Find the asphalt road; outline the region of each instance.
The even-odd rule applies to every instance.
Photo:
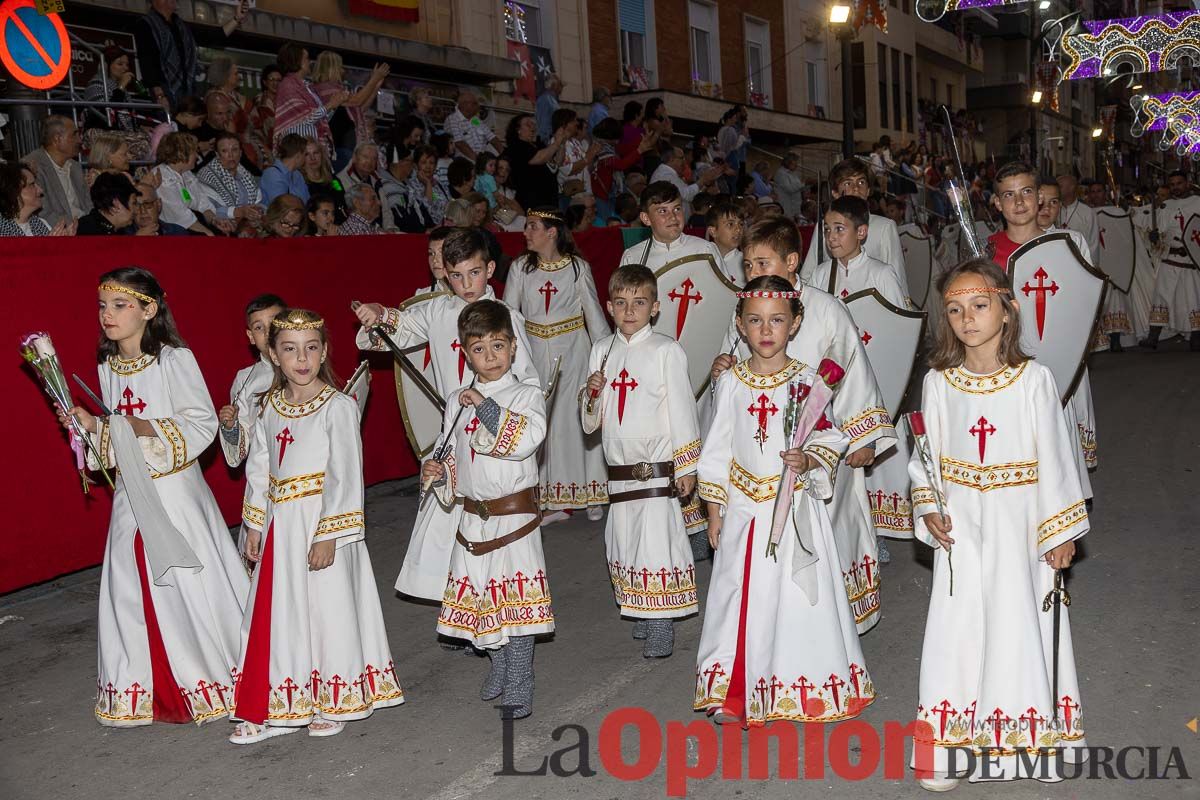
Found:
[[[162,725],[126,730],[103,729],[92,718],[95,672],[95,613],[99,571],[91,570],[0,598],[0,798],[253,797],[257,800],[312,798],[663,798],[668,794],[667,741],[676,742],[674,778],[706,746],[710,724],[690,711],[699,617],[679,623],[675,657],[647,662],[614,610],[604,559],[603,525],[581,519],[547,528],[544,538],[559,627],[552,641],[537,645],[535,716],[515,724],[510,761],[517,770],[535,771],[545,756],[567,749],[553,764],[572,775],[500,775],[506,753],[498,713],[476,697],[487,661],[439,648],[433,633],[437,609],[395,599],[392,589],[407,543],[416,500],[396,483],[373,487],[368,494],[369,543],[392,648],[408,701],[323,740],[297,734],[242,748],[226,742],[231,726],[221,721],[201,727]],[[1153,354],[1136,352],[1098,357],[1092,367],[1100,455],[1093,526],[1070,578],[1074,638],[1091,745],[1157,747],[1159,771],[1175,746],[1189,776],[1200,775],[1200,737],[1186,726],[1200,711],[1195,669],[1200,449],[1200,358],[1173,344]],[[862,642],[880,697],[862,718],[879,732],[886,722],[912,719],[930,577],[928,554],[922,545],[892,543],[893,562],[883,571],[883,620]],[[823,777],[783,781],[772,748],[769,779],[750,779],[747,758],[723,758],[713,777],[686,783],[688,796],[698,798],[787,798],[815,792],[826,798],[912,798],[926,796],[907,772],[902,780],[885,778],[882,766],[858,782],[835,777],[827,762]],[[1047,784],[963,785],[955,794],[978,798],[1147,798],[1200,796],[1200,779],[1131,781],[1114,778]],[[619,707],[642,708],[655,718],[638,749],[631,727],[617,740],[602,723]],[[645,759],[647,777],[631,782],[616,777],[610,763],[621,742],[626,763]],[[1148,766],[1149,754],[1130,751],[1128,770]],[[697,723],[690,745],[675,723]],[[581,749],[594,776],[578,775]],[[710,561],[697,570],[702,591],[707,584]],[[832,726],[824,730],[826,742],[840,736]]]

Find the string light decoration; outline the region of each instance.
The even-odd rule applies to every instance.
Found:
[[[1181,56],[1200,61],[1200,11],[1181,11],[1167,14],[1082,22],[1082,27],[1064,34],[1061,41],[1062,52],[1071,60],[1063,73],[1063,78],[1070,80],[1116,75],[1120,66],[1129,66],[1135,74],[1173,69]]]
[[[1194,160],[1200,160],[1200,126],[1193,122],[1189,123],[1179,119],[1167,119],[1163,136],[1158,143],[1159,149],[1166,150],[1174,147],[1175,153],[1180,157],[1190,157]]]
[[[917,0],[915,6],[918,17],[927,22],[935,22],[941,19],[947,12],[967,10],[974,8],[987,8],[1001,6],[1023,4],[1031,0]]]
[[[505,2],[503,10],[505,24],[506,38],[515,41],[528,44],[528,31],[525,8],[516,2]]]
[[[1149,131],[1161,131],[1166,129],[1168,119],[1175,119],[1186,124],[1195,124],[1200,121],[1200,91],[1193,91],[1151,95],[1134,95],[1131,99],[1130,104],[1133,111],[1133,121],[1131,125],[1131,136],[1140,137]]]

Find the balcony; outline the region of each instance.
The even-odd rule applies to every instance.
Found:
[[[915,42],[917,50],[917,56],[930,62],[951,69],[960,70],[964,67],[977,71],[983,68],[982,50],[969,40],[961,42],[955,34],[935,24],[920,23],[915,26]]]

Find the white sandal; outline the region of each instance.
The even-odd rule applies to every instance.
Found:
[[[321,719],[315,721],[308,726],[308,735],[312,737],[326,737],[338,735],[344,730],[346,723],[342,722]]]
[[[243,745],[256,743],[271,738],[296,732],[299,728],[291,727],[260,725],[243,721],[237,725],[234,733],[229,737],[229,741],[236,745]]]

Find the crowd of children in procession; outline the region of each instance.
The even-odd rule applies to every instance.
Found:
[[[1052,748],[1082,754],[1083,722],[1068,621],[1055,641],[1041,602],[1088,528],[1085,441],[1095,441],[1089,400],[1062,408],[1051,372],[1020,348],[1019,307],[1005,267],[1009,253],[1049,227],[1037,214],[1052,195],[1027,165],[1000,170],[996,203],[1009,228],[993,237],[995,259],[968,259],[938,276],[921,406],[937,475],[932,476],[887,410],[844,298],[869,287],[897,308],[912,308],[894,222],[868,211],[869,176],[857,162],[842,162],[831,175],[833,200],[807,257],[793,222],[767,218],[744,231],[733,209],[717,203],[708,214],[710,241],[687,235],[678,190],[664,182],[645,188],[641,217],[652,236],[627,250],[608,284],[607,320],[588,266],[556,209],[531,210],[525,232],[528,249],[509,271],[502,301],[487,284],[495,268],[484,236],[472,229],[437,229],[430,238],[431,285],[401,305],[356,304],[362,350],[428,343],[434,387],[446,401],[440,439],[421,469],[422,496],[397,591],[441,603],[436,633],[487,653],[490,665],[479,694],[518,719],[533,713],[535,639],[556,629],[540,526],[578,511],[605,522],[605,552],[615,604],[648,659],[672,656],[676,621],[703,611],[693,705],[719,723],[830,722],[857,716],[875,699],[882,668],[868,671],[858,637],[879,621],[880,536],[918,539],[936,549],[915,716],[931,729],[935,771],[921,780],[931,791],[954,788],[945,753],[954,747],[997,749],[1014,769]],[[98,370],[105,405],[136,397],[129,416],[94,417],[82,408],[68,409],[99,446],[98,468],[120,468],[100,587],[97,720],[112,727],[232,718],[232,743],[248,744],[303,729],[322,737],[406,699],[387,638],[366,543],[359,411],[331,371],[323,317],[265,294],[246,306],[246,332],[258,360],[235,375],[228,404],[216,412],[194,358],[179,336],[163,287],[145,270],[128,266],[100,277]],[[739,292],[726,341],[711,363],[712,387],[696,402],[684,348],[652,325],[660,310],[656,270],[696,253],[709,256]],[[238,545],[229,535],[196,460],[216,436],[231,468],[245,463],[246,491]],[[819,380],[816,370],[833,353],[842,372],[834,398],[806,442],[785,442],[787,393]],[[707,592],[699,590],[689,530],[698,518],[715,553]],[[779,538],[772,535],[781,476],[794,476],[795,497]],[[870,496],[900,497],[884,520]]]

